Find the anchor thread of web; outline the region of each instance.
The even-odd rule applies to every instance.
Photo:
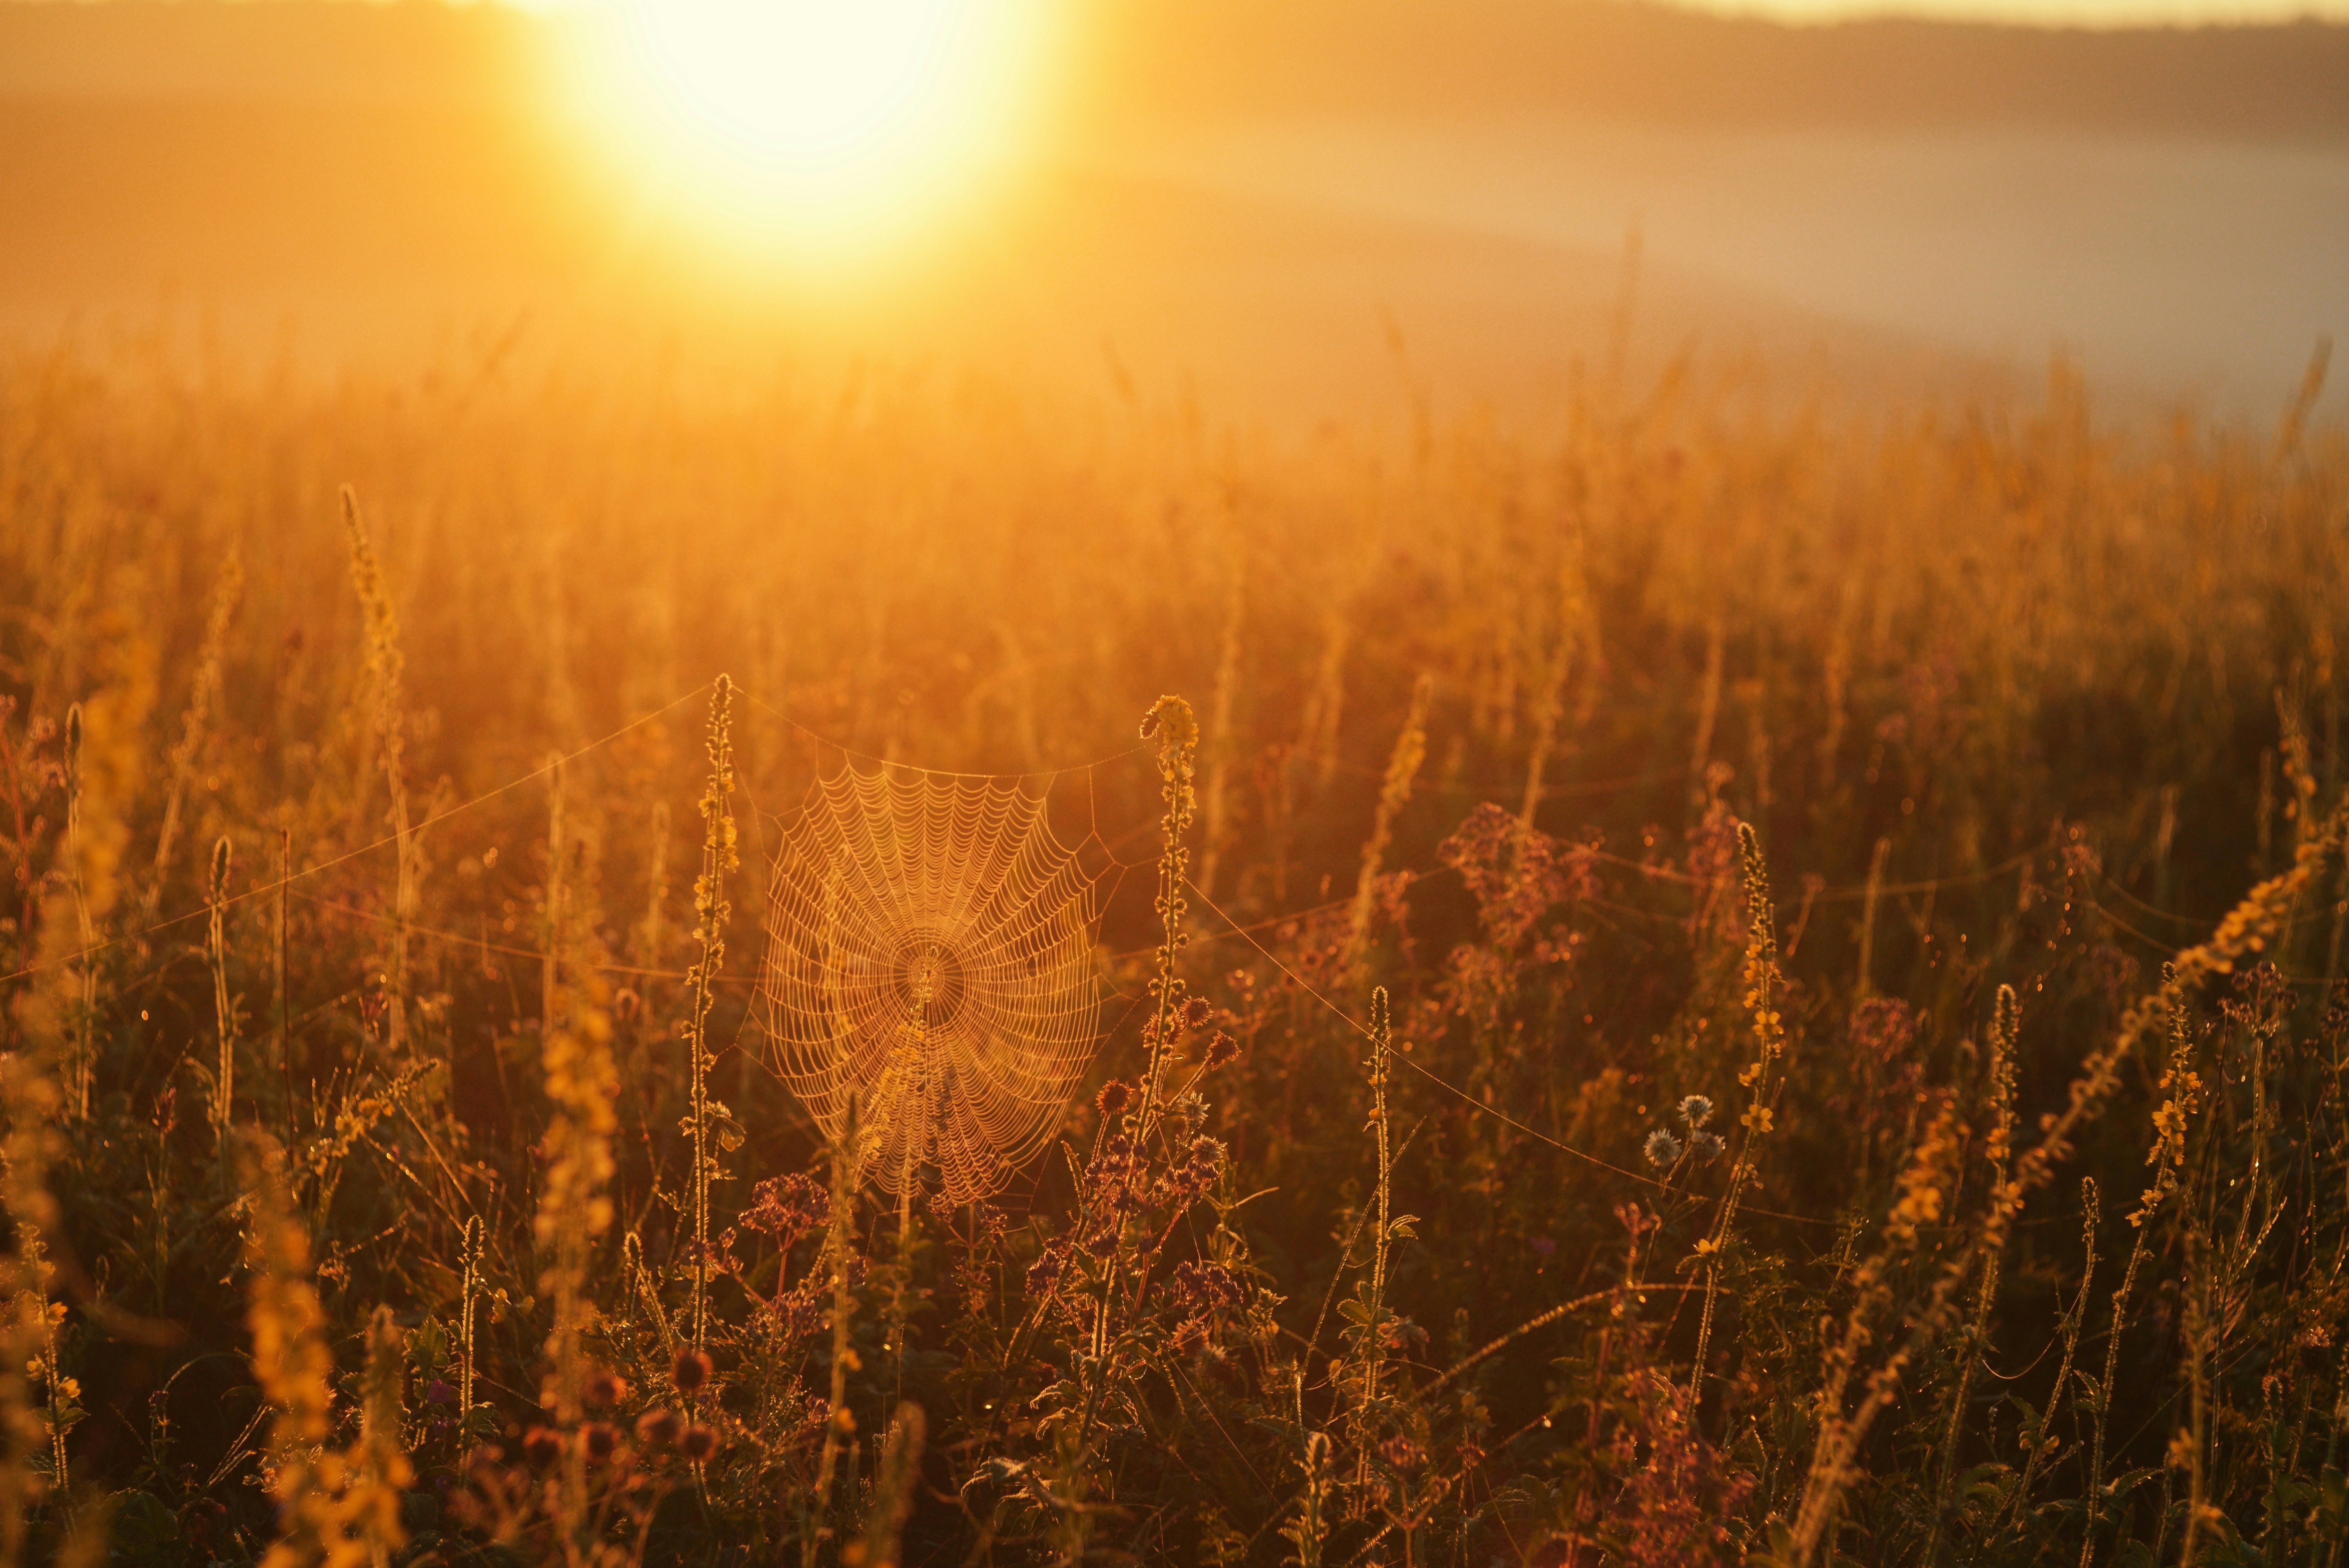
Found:
[[[1043,799],[1000,782],[852,767],[818,782],[780,852],[771,890],[761,998],[779,1073],[830,1139],[841,1138],[855,1102],[855,1168],[893,1193],[933,1181],[958,1205],[990,1195],[1049,1141],[1095,1047],[1100,1001],[1092,953],[1097,886],[1050,830]]]

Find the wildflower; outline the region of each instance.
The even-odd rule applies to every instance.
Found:
[[[1204,1067],[1210,1071],[1218,1068],[1236,1059],[1240,1051],[1237,1039],[1219,1028],[1210,1037],[1206,1045],[1203,1061]]]
[[[624,1398],[627,1390],[626,1381],[607,1369],[598,1369],[588,1377],[582,1390],[586,1400],[590,1405],[605,1406],[616,1404]]]
[[[646,1443],[664,1446],[675,1442],[682,1429],[681,1419],[675,1411],[663,1408],[647,1411],[639,1417],[636,1424],[636,1431],[639,1440]]]
[[[1131,1100],[1131,1091],[1129,1086],[1120,1079],[1111,1079],[1102,1086],[1096,1098],[1096,1104],[1104,1119],[1116,1117],[1125,1110]]]
[[[1040,1295],[1050,1288],[1065,1267],[1063,1255],[1058,1250],[1045,1252],[1030,1266],[1026,1275],[1027,1289],[1030,1295]]]
[[[1195,1315],[1204,1317],[1220,1311],[1237,1313],[1245,1307],[1247,1295],[1240,1280],[1227,1268],[1220,1264],[1187,1262],[1178,1264],[1173,1275],[1173,1289]]]
[[[688,1461],[698,1464],[704,1462],[714,1454],[717,1445],[717,1433],[709,1426],[697,1422],[686,1427],[678,1440],[679,1450]]]
[[[1713,1111],[1714,1106],[1708,1097],[1699,1094],[1691,1094],[1679,1102],[1678,1112],[1685,1125],[1693,1131],[1702,1128]]]
[[[1660,1128],[1651,1131],[1645,1141],[1644,1156],[1651,1165],[1661,1169],[1670,1167],[1681,1158],[1683,1150],[1681,1141],[1668,1130]]]
[[[1709,1131],[1700,1130],[1692,1132],[1688,1144],[1689,1152],[1701,1162],[1708,1162],[1716,1158],[1723,1151],[1723,1143],[1717,1136]]]
[[[437,1377],[429,1380],[425,1392],[425,1398],[428,1403],[442,1405],[454,1403],[457,1398],[457,1390],[444,1380]]]
[[[1382,1444],[1381,1454],[1391,1467],[1399,1472],[1408,1473],[1417,1469],[1423,1456],[1418,1445],[1405,1434],[1396,1434]]]
[[[1944,1212],[1945,1193],[1954,1177],[1956,1161],[1966,1137],[1966,1129],[1956,1121],[1951,1104],[1946,1099],[1923,1135],[1907,1167],[1898,1177],[1902,1194],[1893,1208],[1888,1229],[1903,1244],[1913,1244],[1919,1226],[1939,1222]]]
[[[680,1393],[689,1398],[698,1392],[709,1382],[713,1371],[712,1362],[706,1353],[697,1349],[688,1348],[679,1352],[672,1368],[672,1379]]]
[[[1193,996],[1185,1002],[1182,1016],[1183,1026],[1196,1027],[1206,1023],[1211,1016],[1212,1008],[1204,997]]]
[[[805,1174],[797,1173],[764,1180],[753,1189],[752,1203],[741,1217],[743,1224],[782,1239],[786,1247],[802,1235],[823,1227],[830,1219],[830,1195],[827,1190]]]

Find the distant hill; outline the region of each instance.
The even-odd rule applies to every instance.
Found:
[[[1806,27],[1616,0],[1071,0],[1082,29],[1071,101],[1081,123],[1299,115],[1480,117],[1542,113],[1687,125],[1916,129],[2004,127],[2292,141],[2349,139],[2349,26],[2321,24],[2068,31],[1893,19]],[[475,102],[509,97],[544,47],[550,23],[496,5],[330,3],[326,0],[0,0],[0,97]]]
[[[1304,112],[1454,118],[1539,112],[1713,127],[2005,128],[2292,140],[2349,139],[2349,26],[2326,23],[2089,31],[1892,19],[1802,26],[1619,0],[1111,0],[1102,36],[1113,63],[1097,79],[1132,112]]]

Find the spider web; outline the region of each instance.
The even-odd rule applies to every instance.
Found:
[[[1042,797],[995,780],[850,766],[814,785],[778,857],[771,890],[761,996],[780,1075],[833,1140],[843,1135],[855,1102],[854,1169],[898,1195],[934,1181],[957,1205],[990,1195],[1050,1140],[1096,1043],[1100,999],[1092,953],[1098,883],[1050,831]]]

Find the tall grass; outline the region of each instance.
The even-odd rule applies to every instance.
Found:
[[[186,380],[168,364],[64,356],[0,369],[0,838],[17,888],[5,905],[0,1557],[43,1559],[104,1527],[120,1563],[2331,1563],[2344,1533],[2349,1075],[2340,673],[2349,626],[2349,449],[2313,371],[2271,430],[2098,417],[2060,366],[2042,397],[1972,404],[1773,400],[1687,366],[1651,387],[1584,384],[1546,432],[1424,418],[1400,450],[1361,435],[1281,449],[1138,408],[1089,416],[966,382],[875,376],[844,390],[700,387],[590,362],[316,392]],[[854,1129],[827,1144],[767,1068],[729,890],[843,758],[1029,776],[1107,895],[1098,959],[1111,1027],[1058,1143],[994,1202],[959,1207],[863,1191]],[[689,926],[676,902],[669,823],[699,800],[705,843]]]

